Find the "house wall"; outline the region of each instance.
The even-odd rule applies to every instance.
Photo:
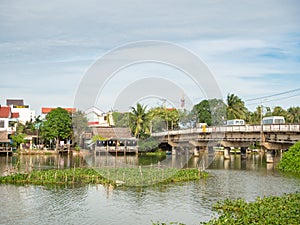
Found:
[[[8,127],[8,123],[9,119],[7,118],[0,118],[0,131],[7,131]]]
[[[24,124],[28,121],[36,119],[35,118],[35,111],[30,109],[29,107],[27,108],[16,108],[12,106],[11,107],[11,111],[13,112],[17,112],[19,113],[19,117],[18,119],[20,123]]]

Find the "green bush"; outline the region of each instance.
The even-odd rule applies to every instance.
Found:
[[[255,202],[247,203],[245,200],[241,199],[232,200],[228,199],[222,202],[217,203],[214,208],[222,215],[218,218],[202,224],[212,225],[231,224],[246,224],[244,225],[251,224],[263,225],[268,224],[299,224],[300,220],[300,193],[294,193],[292,194],[286,194],[280,197],[276,196],[271,196],[263,198],[258,197]]]
[[[298,142],[291,146],[288,151],[284,153],[282,158],[279,164],[278,163],[278,168],[283,171],[294,172],[300,172],[300,142]]]

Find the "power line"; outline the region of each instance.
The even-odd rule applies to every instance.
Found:
[[[290,98],[298,96],[300,96],[300,94],[295,94],[297,95],[288,96],[284,97],[271,100],[268,100],[264,102],[269,102],[281,100]]]
[[[269,100],[264,101],[264,103],[269,102],[271,102],[281,100],[290,98],[298,96],[300,96],[300,94],[296,94],[294,95],[288,96],[280,98]],[[249,105],[255,105],[258,103],[249,103],[251,104],[246,104]]]
[[[248,102],[258,100],[272,97],[277,96],[283,95],[286,94],[295,92],[300,91],[300,88],[296,88],[298,89],[295,89],[287,91],[274,94],[266,96],[254,98],[245,100],[245,102]],[[271,101],[273,100],[268,100]]]

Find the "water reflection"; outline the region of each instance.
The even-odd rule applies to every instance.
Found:
[[[101,155],[90,154],[76,155],[24,155],[0,156],[0,174],[5,175],[9,168],[24,172],[29,172],[33,170],[38,170],[55,168],[60,169],[64,168],[91,167],[101,168],[106,167],[124,167],[128,166],[132,167],[143,166],[158,166],[164,168],[199,168],[203,169],[207,168],[212,169],[239,170],[265,170],[269,172],[276,172],[275,166],[279,161],[282,155],[276,155],[274,158],[274,163],[266,163],[266,159],[265,154],[261,153],[253,154],[248,154],[244,157],[238,154],[234,154],[230,155],[230,159],[224,159],[223,154],[216,153],[212,162],[208,155],[202,152],[198,158],[188,154],[184,155],[127,155],[118,156],[109,154]]]
[[[87,185],[74,188],[31,186],[0,185],[0,202],[1,208],[0,221],[4,224],[115,224],[119,225],[126,224],[152,224],[151,221],[158,221],[165,222],[176,221],[188,224],[197,224],[201,221],[206,221],[212,218],[216,213],[211,210],[213,204],[222,199],[243,197],[248,201],[253,201],[257,196],[274,195],[298,191],[300,186],[300,179],[286,176],[276,172],[275,166],[281,156],[275,156],[275,164],[267,164],[264,154],[247,154],[246,159],[238,155],[231,155],[229,160],[224,159],[223,155],[216,154],[213,162],[209,165],[208,157],[202,153],[199,158],[188,155],[172,156],[139,156],[131,155],[123,156],[103,155],[67,156],[52,155],[0,157],[0,173],[6,168],[14,166],[24,169],[64,168],[82,166],[93,166],[98,167],[115,166],[127,164],[137,166],[142,165],[146,166],[159,164],[177,167],[208,167],[209,177],[195,182],[173,183],[156,186],[142,187],[120,187],[113,189],[108,186],[96,185]]]

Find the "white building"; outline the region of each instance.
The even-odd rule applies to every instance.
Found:
[[[25,124],[28,120],[28,122],[32,120],[33,122],[35,118],[35,111],[30,109],[29,105],[24,105],[24,100],[22,99],[7,99],[7,106],[11,107],[11,112],[14,113],[19,113],[19,117],[18,119],[20,123]]]
[[[90,127],[109,127],[114,126],[114,121],[112,115],[112,113],[106,113],[95,107],[91,107],[85,111],[85,114],[88,120],[88,123]]]
[[[6,132],[9,134],[11,134],[16,131],[16,125],[18,121],[19,114],[18,113],[14,113],[12,112],[10,107],[6,106],[1,106],[0,104],[0,132]]]

